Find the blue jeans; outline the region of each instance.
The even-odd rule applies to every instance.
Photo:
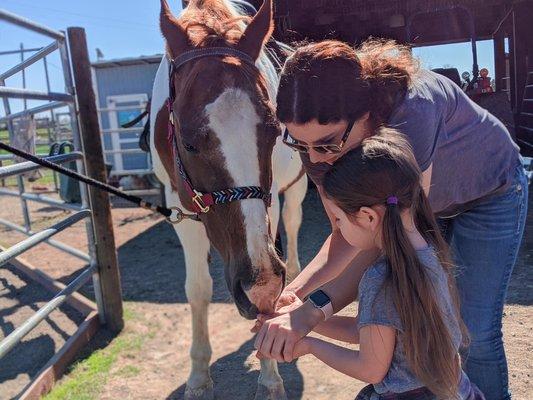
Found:
[[[527,212],[528,192],[528,182],[521,164],[517,169],[511,186],[504,192],[488,198],[473,208],[456,216],[439,220],[444,236],[451,247],[452,255],[457,268],[457,283],[461,304],[461,314],[471,336],[471,344],[463,355],[463,367],[472,382],[476,384],[485,395],[487,400],[497,400],[510,399],[507,364],[502,337],[502,313],[509,281],[518,253],[523,234]]]

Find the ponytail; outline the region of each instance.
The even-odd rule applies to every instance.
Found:
[[[408,363],[414,374],[439,398],[456,398],[460,375],[460,369],[459,358],[455,349],[449,329],[443,317],[442,312],[436,298],[435,288],[407,235],[401,219],[401,205],[388,204],[384,215],[383,226],[383,248],[389,262],[390,273],[389,282],[395,305],[400,317],[404,331],[402,342]],[[427,219],[422,217],[424,225],[428,223]],[[419,199],[426,196],[422,192]],[[431,245],[434,241],[430,240]]]

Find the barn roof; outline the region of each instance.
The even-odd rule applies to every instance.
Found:
[[[133,57],[112,59],[108,60],[102,60],[91,63],[94,68],[108,68],[122,66],[126,66],[148,64],[160,64],[163,54],[157,54],[156,55],[144,56]]]
[[[470,20],[474,21],[476,35],[478,39],[486,39],[491,37],[514,4],[523,2],[527,0],[379,0],[275,0],[278,35],[285,39],[299,39],[308,38],[314,40],[328,38],[338,38],[349,41],[361,41],[369,36],[388,37],[403,41],[410,41],[416,45],[441,44],[470,40]],[[411,24],[411,36],[407,31]]]

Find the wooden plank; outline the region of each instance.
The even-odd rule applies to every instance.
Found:
[[[19,257],[18,257],[8,262],[19,271],[41,285],[54,294],[57,294],[67,286],[62,283],[55,280],[42,271],[31,264],[27,261]],[[78,292],[75,292],[67,298],[66,302],[85,316],[96,310],[96,304]],[[4,251],[4,248],[0,246],[0,250]]]
[[[506,88],[506,85],[503,78],[506,78],[506,69],[505,46],[505,37],[503,32],[498,32],[496,37],[494,39],[494,46],[495,68],[494,74],[496,86],[496,91],[500,91]]]
[[[105,183],[107,179],[103,154],[96,102],[93,88],[91,70],[84,28],[70,27],[67,31],[79,114],[81,140],[86,161],[86,172],[89,177]],[[122,294],[114,236],[109,197],[107,192],[90,187],[89,192],[95,235],[96,253],[105,322],[110,330],[114,332],[120,331],[124,327],[123,317]]]
[[[69,364],[73,361],[80,350],[89,343],[100,327],[98,315],[96,312],[92,312],[87,317],[73,336],[68,339],[63,346],[48,362],[39,372],[36,377],[23,391],[18,400],[37,400],[49,392],[53,386],[61,377]]]

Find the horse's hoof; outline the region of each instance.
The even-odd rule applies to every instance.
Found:
[[[287,398],[284,387],[282,382],[281,382],[271,387],[266,387],[265,385],[259,384],[258,385],[257,391],[255,396],[255,400],[287,400]]]
[[[203,386],[196,388],[191,388],[188,386],[186,386],[184,398],[186,400],[214,400],[214,392],[213,383],[209,382]]]

